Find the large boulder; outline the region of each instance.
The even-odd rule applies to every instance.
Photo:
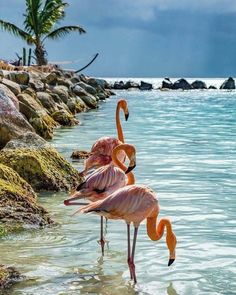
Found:
[[[61,125],[64,126],[73,126],[79,123],[79,121],[75,119],[75,117],[73,116],[65,110],[58,110],[52,114],[52,118]]]
[[[21,92],[21,90],[20,86],[16,83],[7,79],[3,78],[1,81],[1,83],[8,87],[16,96]]]
[[[173,88],[173,84],[169,78],[165,78],[162,82],[162,84],[161,88],[164,89],[172,89]]]
[[[18,72],[14,71],[16,72],[11,72],[6,75],[6,78],[18,84],[27,85],[28,85],[30,78],[30,76],[28,72],[20,71]]]
[[[110,87],[110,86],[107,81],[103,79],[93,78],[88,78],[87,80],[87,84],[88,84],[97,89],[98,86],[102,87],[102,89],[109,89]]]
[[[2,84],[0,84],[0,90],[2,90],[5,94],[5,95],[9,97],[14,104],[18,111],[19,109],[19,102],[17,98],[13,92],[6,86]]]
[[[199,80],[195,80],[197,81],[194,81],[191,85],[193,89],[207,89],[207,86],[205,82]]]
[[[37,92],[36,94],[37,98],[41,103],[44,108],[51,114],[59,110],[58,109],[58,108],[55,102],[49,93],[45,92]]]
[[[118,90],[123,90],[125,85],[126,84],[122,81],[116,82],[118,81],[116,81],[113,86],[112,88]]]
[[[135,88],[139,89],[139,84],[133,81],[127,81],[124,86],[125,89]]]
[[[30,225],[34,227],[40,227],[48,225],[53,223],[46,210],[41,206],[36,203],[37,197],[33,189],[24,179],[20,177],[18,173],[8,166],[0,163],[0,226],[2,235],[7,233]]]
[[[4,87],[0,87],[0,148],[4,147],[6,143],[12,139],[17,137],[29,131],[34,132],[33,128],[17,109],[12,100],[8,95],[8,90],[4,89]]]
[[[94,95],[96,95],[97,92],[95,88],[83,82],[78,82],[77,85],[78,85],[82,88],[88,93]]]
[[[20,102],[20,110],[26,117],[37,133],[41,136],[46,139],[50,139],[54,136],[53,135],[54,128],[58,126],[58,123],[54,121],[52,117],[48,114],[38,99],[35,93],[29,90],[19,95],[18,95],[18,99]]]
[[[87,106],[92,109],[96,109],[98,107],[98,103],[96,99],[93,95],[87,93],[88,94],[83,95],[80,95],[80,97]]]
[[[152,90],[153,88],[152,84],[142,81],[141,80],[140,86],[140,90]]]
[[[24,278],[14,267],[10,266],[8,266],[0,265],[0,290],[3,289],[9,288],[12,285],[20,281]],[[5,294],[9,294],[8,292]]]
[[[177,90],[180,89],[184,90],[188,90],[192,89],[192,87],[186,80],[182,78],[183,79],[180,79],[175,82],[174,81],[173,88],[173,89]]]
[[[51,88],[51,92],[57,94],[60,98],[65,104],[67,103],[70,95],[69,96],[69,91],[67,87],[65,86],[59,85],[61,86],[55,86],[52,90]]]
[[[78,171],[57,152],[55,148],[48,146],[44,140],[35,134],[29,133],[20,137],[12,143],[8,143],[6,147],[0,151],[0,163],[11,167],[37,191],[44,190],[52,191],[69,190],[77,186],[82,180]]]
[[[224,81],[222,85],[221,84],[220,89],[225,89],[230,90],[235,89],[235,82],[233,78],[231,77],[228,78],[228,79]]]

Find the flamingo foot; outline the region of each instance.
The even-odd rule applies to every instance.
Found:
[[[137,283],[137,281],[135,269],[135,265],[133,261],[131,259],[128,263],[129,265],[131,276],[131,280],[132,278],[135,284]]]

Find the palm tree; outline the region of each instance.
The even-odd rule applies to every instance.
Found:
[[[86,32],[82,27],[76,25],[72,26],[64,26],[55,28],[55,25],[65,17],[65,7],[69,4],[60,0],[25,0],[26,4],[26,12],[24,15],[24,29],[22,29],[12,23],[5,21],[0,19],[0,28],[24,40],[30,45],[34,45],[35,49],[34,51],[38,65],[43,65],[47,64],[46,53],[44,46],[45,41],[48,39],[56,40],[74,31],[81,34]]]

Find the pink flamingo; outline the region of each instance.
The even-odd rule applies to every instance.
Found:
[[[117,138],[107,137],[103,137],[97,140],[93,145],[91,149],[89,158],[85,161],[85,168],[83,172],[80,173],[82,174],[86,174],[88,170],[109,164],[112,160],[111,157],[113,149],[117,146],[123,143],[124,143],[124,137],[122,128],[120,120],[120,110],[122,109],[124,113],[126,121],[128,120],[129,115],[128,106],[126,100],[122,99],[120,99],[117,104],[116,111],[116,124],[118,139]],[[124,162],[124,153],[119,154],[119,159]]]
[[[101,167],[97,169],[92,173],[86,177],[85,181],[78,186],[75,191],[73,191],[70,198],[65,200],[64,203],[66,206],[71,205],[80,205],[82,204],[74,201],[84,198],[90,201],[94,202],[105,198],[114,192],[118,189],[126,185],[133,183],[134,177],[130,170],[135,168],[136,163],[136,159],[135,157],[136,153],[134,145],[125,144],[121,144],[113,149],[112,156],[112,162],[109,164]],[[130,161],[129,167],[124,166],[118,158],[119,154],[121,151],[125,152]],[[103,235],[103,218],[101,215],[101,231],[100,242],[102,250],[102,255],[104,255],[104,247],[105,241]],[[128,178],[126,183],[126,173]]]
[[[169,250],[169,258],[168,267],[175,261],[175,251],[177,240],[172,228],[170,220],[166,218],[162,218],[158,223],[157,219],[159,212],[159,204],[155,193],[149,188],[147,186],[131,184],[117,190],[105,199],[90,204],[79,209],[77,212],[88,213],[94,213],[105,217],[109,219],[123,219],[127,224],[127,231],[128,251],[127,260],[130,272],[131,280],[132,278],[136,284],[137,280],[136,277],[134,259],[136,242],[139,225],[145,219],[147,219],[147,233],[150,239],[154,241],[160,240],[164,234],[164,230],[166,227],[166,243]],[[132,222],[134,226],[134,234],[132,250],[131,253],[130,240],[130,225]]]

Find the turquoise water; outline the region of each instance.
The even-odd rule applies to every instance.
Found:
[[[109,246],[103,259],[97,242],[99,230],[99,220],[97,216],[69,216],[76,209],[63,206],[62,201],[67,196],[63,193],[41,195],[40,201],[60,224],[57,228],[30,231],[7,237],[0,245],[1,263],[16,265],[29,279],[13,288],[7,294],[159,294],[180,295],[205,294],[209,295],[224,294],[228,295],[236,294],[236,217],[236,92],[212,91],[170,92],[151,91],[151,92],[122,91],[101,105],[99,110],[78,115],[81,125],[71,128],[66,128],[58,130],[52,143],[68,160],[73,149],[88,150],[97,138],[104,135],[116,136],[114,117],[116,102],[119,97],[124,97],[128,100],[130,113],[129,121],[123,123],[126,141],[135,144],[137,151],[137,166],[135,171],[137,182],[148,185],[157,191],[161,208],[160,217],[167,216],[171,217],[178,240],[176,262],[168,269],[168,254],[164,239],[158,242],[151,242],[146,235],[145,223],[140,226],[136,254],[136,266],[138,283],[135,287],[130,281],[126,261],[126,225],[121,221],[108,221],[107,238]],[[75,166],[80,169],[83,163],[74,162]]]

